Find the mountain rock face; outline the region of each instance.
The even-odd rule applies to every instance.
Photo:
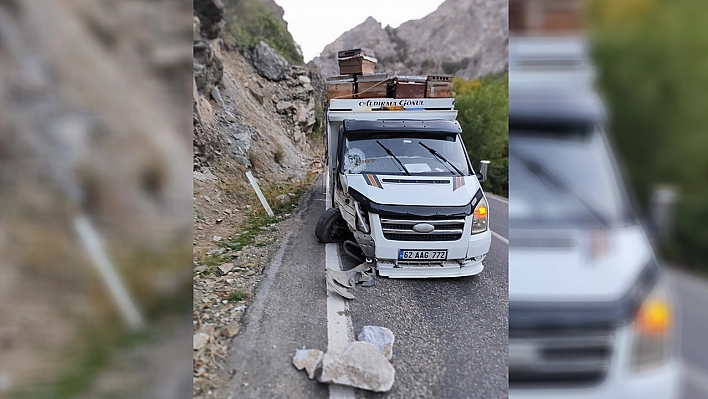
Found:
[[[339,74],[336,51],[353,48],[366,47],[374,50],[378,61],[377,70],[402,75],[440,73],[447,73],[468,79],[485,75],[502,73],[508,69],[508,3],[504,0],[446,0],[436,11],[419,20],[412,20],[404,23],[395,29],[389,26],[384,27],[371,16],[361,24],[343,34],[331,44],[327,45],[319,56],[313,60],[326,77]]]

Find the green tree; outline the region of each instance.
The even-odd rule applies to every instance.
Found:
[[[591,28],[593,58],[598,70],[598,85],[606,103],[611,118],[609,132],[637,200],[645,210],[652,189],[658,184],[670,184],[678,189],[679,195],[674,240],[665,248],[665,254],[677,261],[705,265],[708,260],[708,146],[708,51],[708,31],[705,27],[705,18],[708,14],[708,2],[701,0],[593,0],[588,3],[587,13]]]
[[[508,196],[508,79],[506,74],[501,76],[489,76],[482,79],[465,80],[460,78],[453,79],[453,90],[455,94],[458,119],[462,128],[462,136],[474,167],[478,167],[479,161],[484,159],[491,160],[488,181],[484,183],[484,189],[503,196]]]

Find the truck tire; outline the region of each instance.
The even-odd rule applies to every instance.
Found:
[[[348,230],[339,210],[333,207],[326,210],[320,217],[315,228],[315,234],[319,241],[323,243],[341,242],[346,239]]]

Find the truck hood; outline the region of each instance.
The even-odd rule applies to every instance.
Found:
[[[454,177],[420,176],[380,175],[344,174],[345,183],[375,203],[389,205],[450,206],[463,206],[469,204],[480,187],[476,176]]]
[[[640,273],[652,257],[652,251],[641,227],[634,226],[613,229],[591,230],[533,230],[511,229],[510,234],[509,261],[509,302],[575,302],[610,301],[618,299],[625,295],[637,279]]]

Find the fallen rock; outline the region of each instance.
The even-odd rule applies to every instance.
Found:
[[[296,352],[293,358],[292,362],[296,369],[300,370],[305,369],[307,373],[309,378],[312,379],[315,377],[315,372],[321,364],[322,359],[324,355],[322,351],[314,349],[301,349]]]
[[[211,250],[207,252],[207,255],[212,256],[219,256],[224,254],[226,250],[225,248],[221,248],[217,249]]]
[[[395,375],[395,369],[374,345],[368,342],[357,342],[350,343],[342,353],[336,353],[329,352],[324,355],[322,361],[322,371],[318,378],[319,382],[340,384],[377,392],[386,392],[390,390],[393,384]]]
[[[255,47],[252,52],[252,64],[261,75],[273,81],[279,81],[285,78],[290,70],[290,65],[285,58],[263,41],[260,41]]]
[[[220,330],[222,336],[226,337],[227,338],[231,338],[238,334],[240,330],[240,325],[237,323],[233,323],[229,325],[224,327]]]
[[[197,333],[193,335],[193,351],[197,351],[203,348],[209,341],[210,337],[207,333],[201,332],[197,332]]]
[[[374,345],[386,358],[390,360],[392,356],[392,351],[395,338],[392,332],[388,328],[376,326],[364,326],[357,338],[358,341],[364,342],[368,342]]]
[[[289,202],[290,201],[290,197],[287,194],[277,195],[276,200],[278,201],[282,204],[285,204]]]
[[[218,267],[219,274],[223,276],[230,272],[234,268],[234,264],[232,263],[224,263]]]
[[[291,110],[295,110],[296,108],[295,104],[291,102],[286,101],[282,101],[277,103],[276,107],[276,111],[279,113],[283,114],[287,113]]]

